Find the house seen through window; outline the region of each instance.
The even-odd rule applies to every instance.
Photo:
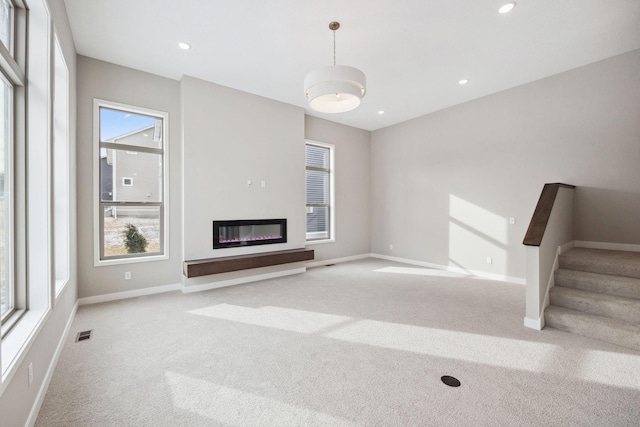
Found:
[[[165,189],[166,183],[164,126],[167,114],[139,108],[112,104],[105,102],[97,102],[99,118],[99,203],[99,260],[135,258],[165,254]]]

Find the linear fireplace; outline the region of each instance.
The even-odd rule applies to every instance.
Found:
[[[229,248],[256,245],[283,243],[287,242],[287,219],[264,219],[262,220],[242,220],[220,221],[213,221],[213,249]]]

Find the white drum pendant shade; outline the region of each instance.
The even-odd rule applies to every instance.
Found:
[[[366,92],[366,78],[363,72],[353,67],[341,65],[334,65],[318,69],[308,73],[304,80],[305,94],[307,98],[310,108],[316,111],[326,113],[340,113],[352,110],[359,106],[362,98]]]
[[[335,32],[340,28],[340,22],[334,21],[329,24],[329,29],[333,31],[333,65],[315,70],[307,74],[304,80],[305,95],[311,108],[316,111],[324,113],[340,113],[350,111],[358,107],[366,92],[366,78],[363,72],[353,67],[336,64]]]

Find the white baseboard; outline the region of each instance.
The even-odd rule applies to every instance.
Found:
[[[629,244],[613,243],[603,242],[581,241],[574,241],[574,247],[597,249],[615,250],[636,252],[640,252],[640,244]]]
[[[190,293],[197,292],[246,283],[292,275],[306,272],[306,267],[293,269],[249,276],[209,283],[189,286],[183,286],[181,289],[183,293]]]
[[[371,254],[367,253],[363,254],[338,258],[328,260],[314,261],[305,264],[307,268],[310,268],[319,266],[323,266],[340,263],[352,261],[369,258],[371,257]]]
[[[471,276],[493,280],[517,284],[522,285],[526,285],[526,279],[521,278],[475,270],[467,270],[453,266],[448,266],[426,262],[390,256],[372,253],[370,257],[393,261],[412,265],[416,265],[428,268],[438,269]]]
[[[373,258],[381,259],[398,262],[412,265],[416,265],[429,268],[438,269],[447,269],[441,265],[429,263],[427,262],[408,259],[379,254],[373,253],[369,254]],[[465,274],[469,274],[466,271]]]
[[[566,252],[571,249],[575,247],[575,242],[573,241],[571,241],[559,247],[559,254],[565,253]]]
[[[130,298],[161,293],[179,290],[182,288],[181,284],[171,284],[162,286],[152,287],[134,290],[87,297],[79,298],[78,301],[79,305],[93,304]]]
[[[61,354],[67,339],[79,305],[77,300],[69,316],[63,333],[60,339],[43,380],[42,384],[39,390],[35,401],[29,414],[26,425],[30,427],[34,426],[48,389],[51,380]]]
[[[526,317],[524,319],[524,326],[533,329],[538,330],[542,330],[545,326],[544,322],[544,318],[542,315],[542,317],[538,319],[534,319]]]
[[[498,281],[516,284],[524,286],[526,283],[526,279],[517,277],[499,274],[486,272],[475,270],[467,270],[477,277]],[[461,272],[466,270],[459,269]]]

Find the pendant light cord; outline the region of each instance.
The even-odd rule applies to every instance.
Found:
[[[333,30],[333,64],[335,67],[336,63],[336,30]]]

